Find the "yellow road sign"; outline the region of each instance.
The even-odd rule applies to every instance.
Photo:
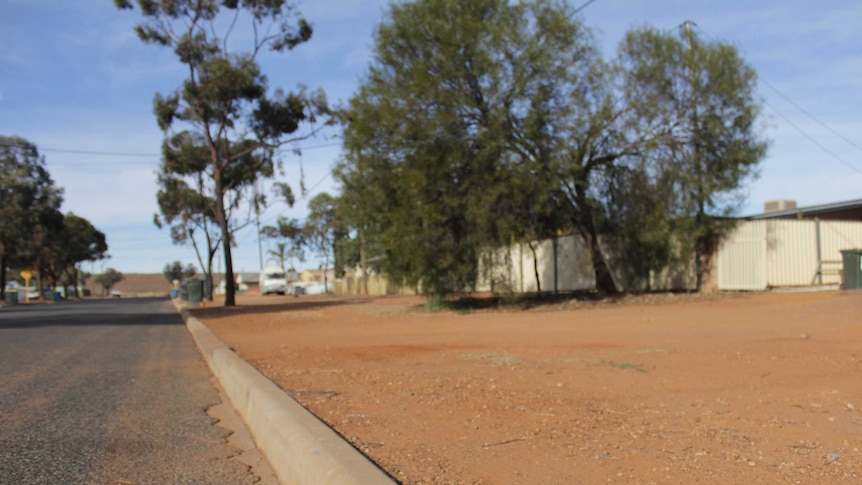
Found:
[[[29,284],[31,277],[32,279],[32,274],[30,270],[25,269],[18,274],[26,281],[24,286],[25,290],[25,302],[29,303],[29,290],[30,286]]]

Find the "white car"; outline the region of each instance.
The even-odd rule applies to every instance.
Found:
[[[283,269],[275,267],[265,268],[261,273],[259,281],[261,294],[265,296],[266,295],[273,293],[284,295],[287,290],[287,282],[286,275]]]

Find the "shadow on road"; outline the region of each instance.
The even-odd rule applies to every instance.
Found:
[[[0,307],[0,330],[6,329],[59,326],[115,326],[138,325],[183,325],[182,319],[175,311],[167,298],[128,298],[118,299],[73,300],[40,304],[29,304]]]

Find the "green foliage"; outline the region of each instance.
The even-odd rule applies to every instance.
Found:
[[[593,261],[597,290],[607,293],[619,291],[598,241],[600,234],[632,277],[644,277],[685,253],[688,244],[702,252],[729,227],[721,217],[733,212],[744,184],[752,177],[766,147],[754,125],[761,106],[754,95],[754,72],[730,45],[693,41],[690,50],[680,37],[646,28],[630,32],[612,63],[602,59],[590,32],[565,2],[538,0],[514,3],[501,0],[419,0],[391,6],[375,37],[375,55],[366,77],[344,114],[344,157],[334,172],[343,190],[338,204],[351,231],[368,239],[359,248],[375,245],[388,275],[438,296],[473,289],[482,254],[513,242],[527,242],[573,232],[582,236]]]
[[[34,267],[39,278],[46,277],[54,283],[77,285],[80,273],[79,264],[85,261],[94,261],[106,258],[108,248],[104,234],[98,230],[87,220],[71,213],[64,216],[59,210],[62,199],[62,189],[55,186],[35,145],[21,138],[0,136],[0,185],[2,192],[0,199],[0,255],[2,259],[0,274],[5,275],[8,264],[20,267]],[[5,281],[0,277],[0,293],[5,289]]]
[[[309,214],[303,229],[305,239],[311,248],[323,259],[324,285],[327,285],[327,271],[332,256],[336,249],[337,236],[343,233],[342,222],[339,217],[336,200],[326,192],[321,192],[308,202]]]
[[[5,289],[5,277],[7,265],[11,264],[20,267],[31,265],[36,259],[52,233],[62,228],[63,215],[58,210],[62,201],[62,189],[55,186],[47,170],[44,159],[39,153],[35,145],[22,138],[0,136],[0,255],[2,259],[0,266],[0,295]]]
[[[143,42],[171,48],[189,73],[180,87],[169,94],[154,96],[154,112],[158,125],[165,133],[160,181],[160,206],[166,219],[180,221],[171,229],[176,241],[194,240],[191,229],[211,221],[218,227],[218,235],[208,227],[202,230],[207,239],[208,264],[198,257],[210,276],[216,235],[224,252],[226,273],[226,306],[235,305],[231,244],[233,231],[243,224],[235,212],[243,206],[259,208],[266,200],[256,189],[259,178],[272,178],[280,164],[275,150],[282,145],[307,138],[329,122],[314,126],[318,118],[330,114],[323,91],[310,91],[303,87],[292,94],[270,89],[256,59],[263,50],[278,52],[292,49],[312,38],[312,27],[298,12],[293,2],[286,0],[201,1],[197,0],[138,0],[137,5],[144,20],[134,29]],[[244,50],[233,50],[239,41],[230,38],[235,26],[240,19],[248,22],[254,34]],[[135,8],[130,0],[114,0],[120,10]],[[292,203],[292,193],[281,190],[285,199]],[[311,125],[310,130],[300,134],[300,126]],[[189,191],[196,191],[199,197],[192,197]]]
[[[163,275],[167,281],[172,283],[175,281],[183,281],[188,279],[194,277],[197,271],[193,264],[189,263],[184,267],[180,261],[174,261],[174,262],[166,264],[163,270]]]
[[[444,297],[440,295],[431,295],[425,304],[425,309],[430,312],[437,312],[447,310],[451,307],[450,306]]]
[[[564,51],[583,34],[578,23],[568,23],[560,3],[538,2],[513,5],[501,0],[474,1],[428,0],[391,6],[389,21],[379,27],[376,37],[376,57],[359,92],[351,101],[345,132],[346,159],[336,173],[343,184],[347,206],[360,208],[367,228],[384,252],[386,272],[413,285],[421,281],[425,293],[442,294],[474,288],[481,251],[512,240],[552,234],[561,222],[556,210],[563,199],[549,171],[553,133],[544,114],[556,101],[545,77],[566,69],[558,63],[555,52]]]
[[[283,270],[287,270],[287,262],[290,258],[289,257],[289,251],[290,245],[285,242],[278,242],[275,249],[271,249],[267,251],[267,255],[274,259],[278,261],[279,267]],[[291,264],[291,268],[293,267]]]
[[[105,272],[95,277],[95,281],[103,288],[103,295],[108,295],[111,290],[111,288],[124,279],[124,275],[113,268],[107,268]]]
[[[290,267],[294,267],[293,261],[296,260],[300,262],[305,262],[305,249],[308,243],[307,235],[303,227],[297,219],[288,219],[281,216],[277,222],[277,226],[266,226],[261,229],[263,237],[277,241],[276,246],[278,250],[270,250],[268,253],[280,261],[282,268],[285,268],[285,263],[289,261]]]
[[[65,235],[63,242],[65,257],[70,266],[85,261],[94,261],[104,259],[107,255],[108,248],[104,234],[93,226],[89,221],[70,212],[64,217]]]
[[[719,240],[734,225],[727,217],[734,214],[743,199],[742,187],[757,175],[757,166],[765,155],[768,145],[755,127],[762,106],[756,95],[756,72],[743,59],[735,47],[719,42],[705,42],[688,29],[680,35],[648,28],[630,31],[620,48],[620,58],[628,73],[626,91],[628,98],[641,101],[635,105],[641,118],[671,117],[673,129],[662,144],[653,148],[654,163],[651,173],[666,180],[660,184],[674,197],[667,211],[676,226],[675,239],[685,247],[691,247],[697,256],[697,288],[701,287],[702,275],[701,259],[717,246]]]
[[[207,188],[203,174],[206,166],[205,149],[198,145],[189,143],[188,133],[184,132],[174,137],[163,146],[163,170],[158,175],[159,190],[157,194],[157,200],[161,215],[155,213],[154,222],[160,229],[164,223],[171,224],[170,231],[173,243],[180,245],[191,244],[210,287],[213,288],[213,261],[222,242],[216,217],[216,200],[207,194]],[[188,170],[191,177],[183,178],[177,175],[183,173]],[[176,150],[167,149],[168,143],[176,147]],[[187,179],[196,185],[191,188]],[[173,169],[168,167],[173,164]]]
[[[52,287],[60,284],[78,287],[80,271],[80,264],[84,262],[101,260],[108,257],[107,253],[108,247],[104,233],[95,228],[88,220],[74,214],[70,213],[64,216],[60,214],[60,224],[56,226],[46,227],[46,234],[42,245],[33,262],[33,266],[36,270],[38,277],[50,281]]]

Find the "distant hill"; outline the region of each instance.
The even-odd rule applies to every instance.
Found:
[[[164,296],[169,294],[172,288],[171,284],[167,281],[161,273],[156,274],[124,273],[124,279],[111,289],[121,291],[123,296]],[[94,296],[102,296],[102,288],[97,284],[95,279],[97,275],[95,275],[88,279],[87,286],[92,292]]]

